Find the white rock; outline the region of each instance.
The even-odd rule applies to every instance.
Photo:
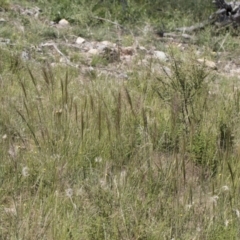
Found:
[[[102,44],[97,44],[97,50],[100,52],[102,52],[106,49],[111,49],[107,47],[109,46]]]
[[[102,41],[101,44],[102,44],[109,47],[114,47],[117,45],[109,41]]]
[[[62,19],[57,23],[61,26],[68,26],[69,24],[69,23],[66,19]]]
[[[99,54],[99,50],[97,49],[91,48],[93,49],[91,49],[87,52],[92,55],[96,55]]]
[[[7,134],[4,134],[2,137],[3,140],[7,139]]]
[[[167,55],[162,51],[154,51],[154,57],[162,61],[167,61],[168,59]]]
[[[90,68],[89,66],[87,70],[90,72],[93,72],[94,70],[94,69],[91,65]]]
[[[85,39],[80,37],[79,36],[76,40],[76,44],[79,44],[80,45],[85,42]]]
[[[120,73],[118,76],[119,79],[128,79],[128,75],[125,73]]]
[[[82,44],[82,49],[84,52],[88,52],[89,50],[94,48],[92,43],[90,42],[84,42],[83,46]]]

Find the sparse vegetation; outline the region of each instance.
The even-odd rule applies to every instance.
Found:
[[[0,1],[0,23],[0,141],[1,164],[0,169],[0,239],[112,239],[213,239],[239,239],[240,207],[239,203],[240,139],[239,114],[240,87],[237,74],[225,70],[227,65],[238,66],[236,45],[239,48],[239,37],[228,32],[215,34],[211,26],[196,35],[199,39],[193,44],[171,39],[165,42],[154,35],[154,29],[160,26],[169,29],[200,20],[211,12],[208,7],[209,1],[196,1],[203,7],[200,13],[192,1],[128,1],[128,8],[124,12],[120,1],[58,1],[34,1]],[[101,55],[85,56],[74,43],[79,36],[95,41],[107,40],[115,44],[117,50],[113,53],[108,49]],[[63,18],[67,19],[72,27],[60,28],[53,26],[49,21],[58,21]],[[218,71],[209,68],[205,62],[199,63],[199,57],[218,62]],[[165,51],[168,57],[167,61],[154,57],[153,50]],[[136,46],[128,49],[130,58],[120,58],[121,46]],[[42,13],[25,14],[21,7],[31,9],[37,6],[42,9]],[[157,7],[166,9],[159,15]]]

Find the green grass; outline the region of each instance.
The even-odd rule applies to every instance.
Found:
[[[108,3],[104,0],[103,9],[92,3],[73,1],[72,6],[67,0],[59,4],[41,1],[35,3],[24,1],[24,6],[42,6],[44,10],[39,20],[10,10],[4,11],[4,17],[8,20],[0,31],[1,37],[11,39],[11,45],[0,45],[0,67],[0,154],[2,160],[0,167],[0,239],[7,239],[166,239],[239,239],[239,187],[240,156],[239,99],[240,93],[238,79],[220,74],[197,62],[199,48],[205,58],[215,60],[214,52],[225,52],[227,57],[222,56],[221,61],[226,61],[232,56],[236,56],[235,47],[239,45],[237,36],[216,34],[211,27],[197,34],[198,46],[172,42],[166,44],[155,38],[151,30],[142,36],[146,26],[156,27],[157,18],[150,16],[149,1],[142,1],[142,7],[132,1],[128,14],[134,17],[128,21],[122,13],[114,14],[114,7],[123,8],[116,2],[106,11]],[[131,46],[137,41],[148,49],[154,47],[167,53],[170,61],[163,63],[153,58],[144,61],[144,53],[124,68],[128,75],[127,81],[106,73],[99,74],[100,69],[108,69],[112,72],[117,71],[120,63],[109,62],[102,57],[95,57],[88,61],[81,54],[63,44],[71,42],[77,35],[92,40],[108,40],[114,42],[120,40],[123,46]],[[164,12],[163,20],[170,29],[183,24],[190,24],[194,17],[186,14],[179,20],[183,9],[179,8],[178,13],[170,18],[171,10]],[[60,56],[51,48],[45,48],[40,52],[36,50],[39,44],[54,39],[60,51],[75,63],[80,63],[80,68],[60,64]],[[50,27],[46,22],[59,18],[71,20],[71,29],[58,29]],[[118,28],[109,22],[100,22],[90,16],[97,15],[113,21],[118,21],[128,29],[120,34]],[[33,59],[27,60],[22,58],[22,51],[28,51]],[[84,15],[76,12],[84,5]],[[83,72],[90,65],[94,71]]]

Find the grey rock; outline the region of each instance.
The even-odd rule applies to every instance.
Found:
[[[122,80],[127,79],[128,79],[128,75],[125,73],[120,73],[118,76],[119,79],[124,79]]]
[[[80,45],[84,43],[85,41],[85,39],[80,37],[79,36],[76,40],[76,44],[79,44]]]
[[[93,49],[90,49],[87,53],[91,55],[98,55],[100,53],[98,49],[97,49],[91,48]]]
[[[153,56],[158,59],[162,61],[166,62],[168,59],[167,55],[162,51],[154,51],[154,52]]]

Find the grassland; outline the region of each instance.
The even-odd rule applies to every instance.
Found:
[[[197,39],[194,43],[170,39],[166,41],[156,36],[155,30],[163,27],[168,30],[202,20],[211,12],[207,1],[202,1],[202,11],[197,13],[199,8],[187,1],[186,6],[174,6],[174,0],[169,4],[162,0],[163,11],[155,11],[155,1],[151,6],[148,1],[130,2],[127,10],[123,12],[123,6],[116,1],[109,2],[79,1],[20,1],[0,1],[0,30],[0,129],[0,239],[19,240],[38,239],[55,240],[78,239],[160,239],[207,240],[240,239],[239,225],[240,221],[240,124],[240,90],[238,74],[239,56],[239,37],[232,31],[216,33],[214,28],[210,27],[194,35]],[[125,47],[139,45],[148,50],[138,51],[129,62],[115,61],[96,56],[90,58],[68,46],[80,36],[90,42],[107,40]],[[161,50],[167,54],[168,62],[147,55],[148,51]],[[70,27],[58,28],[50,23],[64,18],[69,21]],[[200,57],[217,63],[218,71],[198,62]],[[42,47],[41,43],[57,43],[58,48]],[[42,10],[36,18],[35,11],[37,5]],[[127,74],[126,78],[119,78],[120,73]],[[29,15],[24,13],[25,9],[31,10]],[[66,65],[62,58],[70,60]]]

